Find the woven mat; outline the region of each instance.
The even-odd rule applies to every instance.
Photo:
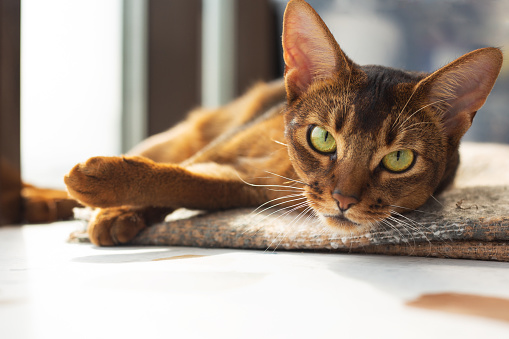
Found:
[[[509,261],[509,187],[504,186],[496,187],[473,187],[450,190],[441,195],[437,201],[432,199],[418,210],[399,217],[400,223],[393,222],[391,227],[384,226],[377,230],[360,236],[338,236],[331,232],[315,218],[293,214],[275,213],[270,215],[270,210],[261,214],[253,213],[253,209],[239,209],[209,213],[196,211],[178,210],[164,222],[145,229],[132,241],[131,245],[182,246],[274,250],[363,253],[373,254],[402,255],[504,261]],[[72,233],[70,241],[87,241],[85,232]]]
[[[398,219],[402,222],[361,236],[336,236],[323,227],[317,219],[304,217],[299,218],[296,214],[277,214],[269,215],[269,211],[262,214],[253,214],[251,209],[241,209],[210,213],[195,213],[189,217],[189,211],[178,211],[172,220],[147,228],[134,239],[132,245],[154,245],[235,248],[248,249],[341,252],[439,257],[505,261],[509,261],[509,188],[502,187],[479,187],[456,189],[446,192],[436,201],[432,199],[418,211],[406,214]]]

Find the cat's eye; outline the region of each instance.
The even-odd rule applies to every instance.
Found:
[[[328,131],[321,127],[317,126],[311,126],[308,133],[308,140],[312,148],[321,153],[329,154],[336,152],[336,142],[332,135]]]
[[[388,170],[392,172],[402,172],[410,168],[414,161],[415,156],[413,151],[407,149],[403,149],[405,150],[400,150],[392,152],[386,155],[382,160],[382,165]]]

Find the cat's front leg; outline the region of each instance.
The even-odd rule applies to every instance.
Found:
[[[143,187],[145,179],[149,176],[155,165],[154,161],[141,157],[93,157],[83,163],[76,165],[64,179],[69,193],[73,197],[82,203],[87,206],[104,208],[109,207],[117,207],[125,205],[138,205],[133,197],[136,197],[143,192]]]
[[[143,208],[125,207],[116,207],[114,208],[96,209],[89,223],[87,231],[91,242],[98,246],[110,246],[126,244],[130,242],[139,232],[154,223],[163,221],[166,215],[174,210],[167,208],[157,208],[147,207]]]
[[[246,185],[234,168],[228,165],[221,165],[214,163],[207,163],[184,167],[174,164],[161,164],[142,157],[94,157],[84,163],[76,165],[65,178],[66,185],[71,196],[88,206],[101,208],[127,206],[140,207],[146,206],[213,210],[227,208],[254,206],[267,201],[267,193],[265,189],[256,185]]]

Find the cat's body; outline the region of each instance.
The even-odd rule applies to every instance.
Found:
[[[174,209],[181,207],[212,210],[251,206],[256,207],[268,201],[289,195],[288,180],[297,177],[288,156],[284,133],[285,90],[283,81],[258,84],[243,96],[226,106],[215,110],[199,109],[191,113],[185,121],[166,132],[150,137],[123,157],[97,157],[75,167],[66,180],[71,195],[79,198],[83,204],[94,207],[114,207],[105,209],[99,209],[89,228],[90,237],[95,243],[106,245],[126,242],[148,223],[159,221]],[[104,225],[105,220],[111,222],[109,231],[103,235],[104,226],[97,227],[98,236],[94,232],[94,225]],[[78,181],[84,185],[83,190],[72,185]],[[95,187],[89,180],[100,177]],[[120,187],[127,189],[120,193]],[[112,240],[107,238],[112,233]]]
[[[210,210],[261,205],[268,202],[290,209],[313,211],[322,222],[338,232],[361,233],[377,226],[393,214],[417,208],[431,196],[447,187],[454,177],[459,160],[458,147],[461,136],[466,132],[477,110],[482,106],[494,83],[501,66],[502,56],[498,49],[488,48],[472,52],[431,74],[401,71],[380,66],[360,66],[353,63],[341,50],[320,18],[303,0],[290,1],[285,14],[283,40],[286,67],[285,80],[259,85],[232,103],[216,110],[199,110],[191,114],[188,119],[167,132],[150,138],[124,157],[96,157],[76,166],[65,179],[70,194],[85,205],[97,208],[88,228],[91,241],[99,245],[114,245],[128,242],[142,229],[179,207]]]

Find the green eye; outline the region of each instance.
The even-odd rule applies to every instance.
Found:
[[[382,159],[382,163],[385,168],[390,171],[395,172],[402,172],[408,169],[413,163],[414,159],[414,152],[408,149],[403,149],[405,150],[400,150],[392,152],[388,154]]]
[[[321,153],[332,153],[336,151],[336,142],[330,133],[323,128],[318,126],[311,126],[308,136],[310,145],[317,151]]]

